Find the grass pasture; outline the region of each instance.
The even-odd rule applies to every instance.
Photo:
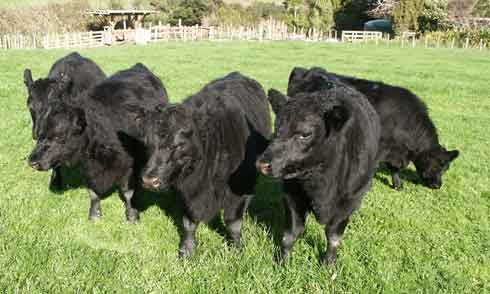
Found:
[[[89,201],[86,189],[74,180],[63,194],[54,194],[47,189],[49,173],[39,173],[27,167],[26,158],[34,144],[31,138],[31,121],[26,105],[26,94],[22,79],[23,68],[30,67],[35,78],[45,76],[54,61],[70,51],[64,50],[0,51],[0,293],[354,293],[490,293],[490,92],[489,81],[490,55],[478,51],[384,48],[289,42],[267,42],[179,43],[171,42],[152,45],[82,50],[82,54],[92,58],[109,74],[142,61],[162,79],[173,101],[178,101],[200,89],[208,81],[236,70],[255,78],[267,89],[272,87],[285,91],[292,66],[322,66],[332,71],[383,81],[409,88],[425,100],[439,132],[442,144],[462,152],[445,176],[443,189],[434,191],[413,183],[413,165],[404,175],[404,191],[396,192],[387,185],[389,176],[379,171],[371,190],[348,226],[336,266],[331,268],[319,264],[319,256],[324,253],[325,240],[322,228],[310,217],[304,234],[294,246],[291,260],[285,265],[276,264],[274,257],[283,224],[283,209],[279,196],[280,187],[271,180],[262,178],[246,218],[244,229],[245,247],[240,250],[228,245],[220,233],[223,227],[220,221],[199,227],[197,237],[200,242],[193,258],[182,261],[177,256],[180,207],[178,197],[172,194],[142,193],[137,203],[144,209],[139,225],[126,224],[122,202],[115,194],[102,201],[103,219],[95,224],[87,221]]]

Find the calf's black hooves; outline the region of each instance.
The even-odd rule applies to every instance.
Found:
[[[90,214],[89,217],[89,221],[94,222],[99,221],[102,217],[103,216],[99,213],[100,214]]]
[[[337,259],[337,255],[327,254],[322,258],[322,262],[327,265],[330,266],[334,266],[336,262]]]
[[[395,189],[397,191],[401,191],[402,189],[402,185],[394,185],[392,186],[394,190]]]
[[[179,258],[184,259],[190,258],[193,254],[196,244],[195,242],[185,241],[183,241],[179,248]]]
[[[183,259],[187,259],[191,257],[194,251],[189,248],[185,247],[183,248],[179,248],[179,258]]]
[[[280,251],[282,252],[276,252],[275,257],[276,263],[281,264],[279,265],[284,265],[289,261],[290,257],[290,256],[289,252]]]
[[[126,217],[128,222],[133,223],[138,223],[140,219],[139,216],[139,212],[137,210],[133,209],[132,210],[126,213]]]
[[[228,242],[235,247],[239,249],[242,249],[244,247],[243,240],[239,237],[230,236],[228,239]]]
[[[102,217],[102,213],[100,207],[101,206],[95,205],[93,206],[95,207],[91,207],[89,211],[89,218],[88,216],[89,221],[93,221],[94,222],[100,220]]]

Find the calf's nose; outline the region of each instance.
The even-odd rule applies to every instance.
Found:
[[[159,187],[161,183],[159,179],[156,177],[143,177],[143,185],[148,188],[152,188],[155,189]]]
[[[30,167],[36,170],[39,170],[40,168],[40,163],[37,161],[33,161],[29,160],[28,163]]]
[[[269,176],[273,175],[272,174],[272,170],[271,163],[267,161],[264,161],[259,159],[256,163],[256,167],[258,171],[264,175]]]

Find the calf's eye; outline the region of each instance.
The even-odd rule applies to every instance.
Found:
[[[299,134],[298,137],[300,140],[307,140],[311,138],[312,137],[312,133],[310,132],[311,133],[307,133]]]

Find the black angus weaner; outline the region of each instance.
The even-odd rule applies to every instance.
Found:
[[[241,238],[242,219],[250,199],[249,195],[253,194],[258,174],[255,165],[256,158],[265,150],[271,130],[271,121],[267,99],[262,87],[254,80],[235,72],[211,82],[197,93],[187,98],[180,104],[170,105],[155,111],[147,116],[145,132],[147,136],[145,141],[149,150],[149,159],[142,176],[145,187],[156,190],[172,187],[179,192],[183,200],[184,208],[183,223],[184,235],[179,246],[179,255],[183,257],[190,256],[195,248],[195,234],[199,222],[208,222],[223,209],[224,213],[224,221],[234,243],[239,245]]]
[[[414,164],[418,174],[425,185],[435,190],[442,186],[442,175],[449,169],[451,162],[460,155],[458,150],[447,151],[439,142],[437,130],[429,115],[427,108],[423,101],[413,93],[406,89],[376,81],[361,79],[332,73],[318,67],[314,67],[309,70],[297,67],[292,70],[289,78],[288,95],[293,95],[297,93],[315,91],[329,85],[333,81],[351,86],[366,96],[378,114],[382,127],[380,144],[377,159],[385,162],[392,175],[392,183],[394,188],[398,190],[403,186],[399,175],[401,170],[407,167],[411,160]]]
[[[40,122],[37,144],[29,157],[29,163],[34,169],[42,171],[57,167],[61,164],[80,164],[82,171],[85,175],[90,196],[90,203],[89,218],[93,220],[101,217],[100,197],[114,188],[118,188],[125,203],[127,220],[132,221],[138,220],[139,214],[131,202],[134,192],[138,188],[140,171],[146,160],[145,148],[141,142],[143,135],[140,129],[144,112],[154,108],[158,105],[166,105],[168,101],[167,93],[161,81],[142,64],[137,64],[130,68],[119,72],[108,78],[90,90],[82,93],[84,97],[80,97],[70,103],[63,101],[50,103],[45,116]]]
[[[80,93],[93,87],[97,84],[105,79],[106,75],[98,65],[90,59],[83,57],[78,52],[74,52],[57,60],[52,66],[48,74],[47,78],[41,78],[34,81],[32,77],[32,73],[30,69],[25,69],[24,74],[24,82],[28,92],[27,105],[31,115],[32,121],[32,135],[33,139],[37,139],[38,137],[40,121],[46,112],[49,103],[54,103],[61,100],[66,101],[78,97]],[[62,183],[61,167],[57,167],[53,169],[49,185],[50,189],[55,190],[61,189]]]
[[[369,190],[377,164],[376,156],[380,134],[380,126],[379,119],[374,109],[363,95],[351,88],[341,84],[330,83],[329,87],[315,92],[301,93],[288,97],[275,90],[269,90],[269,98],[276,116],[274,139],[257,162],[257,168],[265,175],[281,179],[283,183],[283,195],[287,216],[287,226],[282,239],[282,259],[286,258],[299,235],[304,231],[306,218],[309,212],[313,212],[318,222],[326,226],[325,230],[328,246],[324,261],[334,263],[337,257],[337,249],[340,244],[345,229],[353,212],[360,207],[363,196]]]

